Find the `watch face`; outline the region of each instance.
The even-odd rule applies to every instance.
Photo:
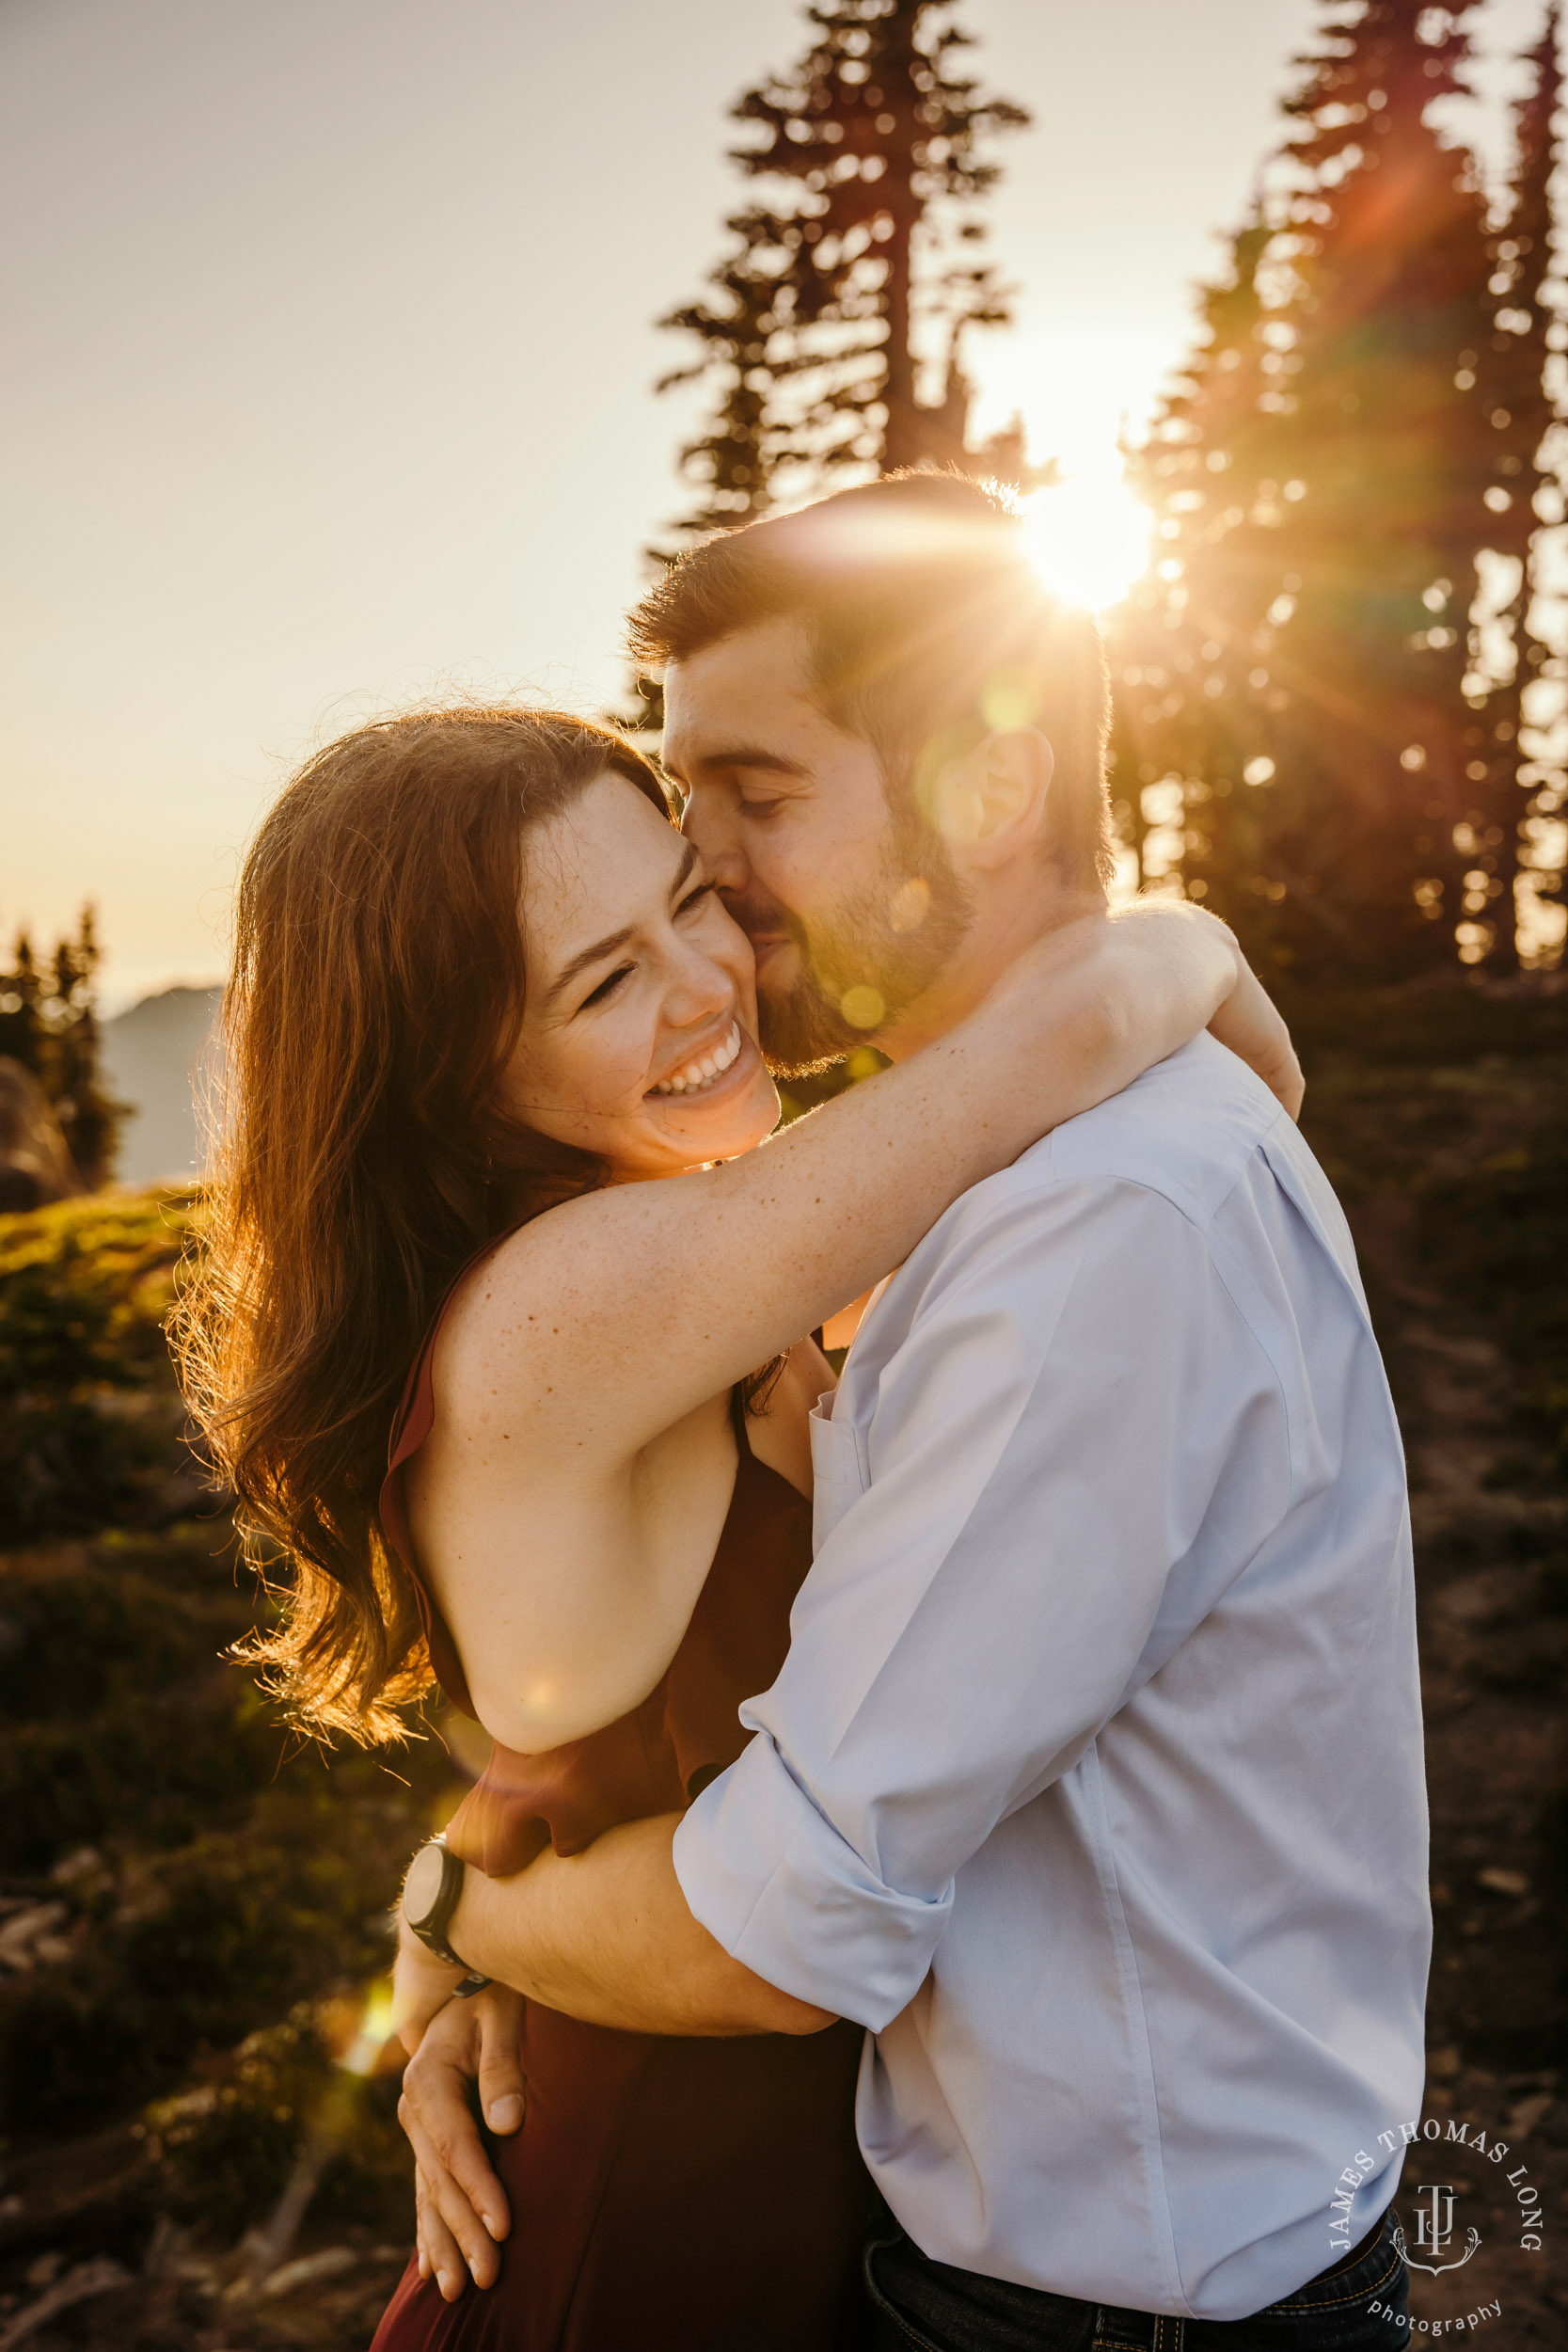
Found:
[[[415,1855],[406,1875],[404,1891],[404,1910],[410,1926],[416,1928],[425,1923],[436,1909],[444,1876],[443,1849],[433,1843],[424,1846]]]

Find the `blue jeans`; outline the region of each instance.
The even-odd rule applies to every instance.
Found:
[[[864,2271],[870,2312],[867,2352],[1382,2352],[1396,2345],[1408,2352],[1409,2331],[1398,2323],[1407,2307],[1407,2272],[1393,2242],[1394,2216],[1386,2214],[1374,2240],[1357,2259],[1310,2280],[1296,2293],[1250,2318],[1231,2322],[1182,2319],[1080,2301],[974,2274],[927,2259],[884,2211],[868,2242]]]

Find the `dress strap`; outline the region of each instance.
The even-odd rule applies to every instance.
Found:
[[[742,1383],[736,1383],[730,1391],[730,1406],[732,1422],[742,1458],[754,1458],[747,1425],[748,1417]]]

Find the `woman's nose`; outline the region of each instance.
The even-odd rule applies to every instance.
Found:
[[[673,1028],[694,1027],[733,1008],[736,993],[733,977],[709,955],[688,949],[672,970],[664,1009],[666,1019]]]

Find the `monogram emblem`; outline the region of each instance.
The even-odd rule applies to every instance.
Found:
[[[1455,2193],[1451,2185],[1421,2185],[1418,2194],[1425,2201],[1416,2208],[1416,2250],[1410,2249],[1402,2224],[1395,2229],[1397,2249],[1410,2266],[1435,2275],[1464,2266],[1475,2253],[1481,2240],[1479,2231],[1472,2226],[1467,2231],[1465,2250],[1449,2261],[1442,2258],[1449,2252],[1454,2238],[1453,2215]],[[1433,2255],[1433,2260],[1420,2259],[1423,2254]]]

